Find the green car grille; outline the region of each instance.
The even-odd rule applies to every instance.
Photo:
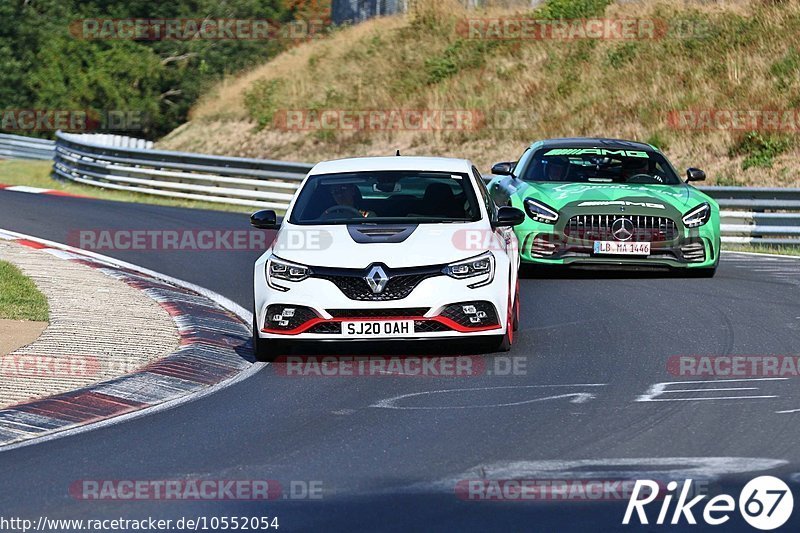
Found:
[[[583,214],[571,217],[566,224],[564,230],[565,236],[576,239],[595,240],[622,240],[656,242],[672,241],[678,237],[678,227],[675,221],[667,217],[628,215],[599,215]],[[626,238],[620,238],[618,230],[623,226],[632,234]],[[630,222],[624,224],[624,219]],[[622,232],[623,237],[628,233]]]

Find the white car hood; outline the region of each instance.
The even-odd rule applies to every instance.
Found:
[[[375,262],[380,262],[391,268],[444,264],[478,255],[488,248],[466,247],[465,233],[475,236],[478,231],[482,242],[490,242],[491,231],[486,222],[468,223],[421,224],[402,242],[358,243],[351,235],[347,225],[298,226],[285,223],[279,231],[273,244],[272,251],[278,257],[305,265],[345,268],[364,268]]]

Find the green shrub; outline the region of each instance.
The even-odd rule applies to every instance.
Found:
[[[463,70],[481,67],[485,64],[488,54],[502,43],[498,41],[488,41],[457,39],[444,50],[440,55],[429,58],[425,61],[425,68],[428,84],[435,84],[455,75]]]
[[[715,177],[715,184],[718,186],[741,186],[744,184],[735,177],[725,174],[720,174]]]
[[[775,78],[776,87],[781,90],[786,90],[794,83],[800,80],[800,53],[795,49],[790,49],[783,57],[771,65],[769,73]]]
[[[655,132],[649,136],[645,142],[663,151],[667,150],[669,148],[669,144],[663,133]]]
[[[611,0],[550,0],[538,10],[537,15],[543,18],[558,19],[573,19],[595,17],[603,15],[607,6],[612,3]]]
[[[277,107],[277,100],[276,96],[282,83],[281,79],[274,79],[270,80],[257,80],[245,94],[244,99],[244,104],[251,118],[256,121],[258,131],[272,124]]]
[[[774,158],[787,150],[791,147],[791,141],[787,138],[774,135],[762,135],[760,132],[752,131],[747,133],[737,141],[735,145],[730,148],[729,155],[736,156],[744,155],[745,158],[742,163],[742,169],[746,170],[753,167],[764,168],[771,168],[774,162]]]
[[[611,66],[616,69],[620,68],[627,64],[632,62],[636,57],[639,48],[635,42],[629,42],[620,45],[612,49],[607,52],[607,58]]]

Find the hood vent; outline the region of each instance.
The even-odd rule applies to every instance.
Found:
[[[350,235],[353,240],[358,243],[400,243],[404,241],[417,229],[418,225],[374,225],[364,224],[362,225],[348,225],[347,228]]]

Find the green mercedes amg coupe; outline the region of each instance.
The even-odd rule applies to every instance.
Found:
[[[572,138],[538,141],[531,145],[517,162],[498,163],[491,168],[494,175],[488,187],[497,205],[510,205],[523,210],[527,215],[525,222],[515,227],[523,262],[545,265],[598,264],[613,265],[649,265],[684,269],[687,274],[711,277],[715,274],[720,252],[720,229],[719,206],[714,200],[687,183],[706,179],[704,171],[688,168],[685,183],[665,156],[655,146],[631,141],[597,138]]]

